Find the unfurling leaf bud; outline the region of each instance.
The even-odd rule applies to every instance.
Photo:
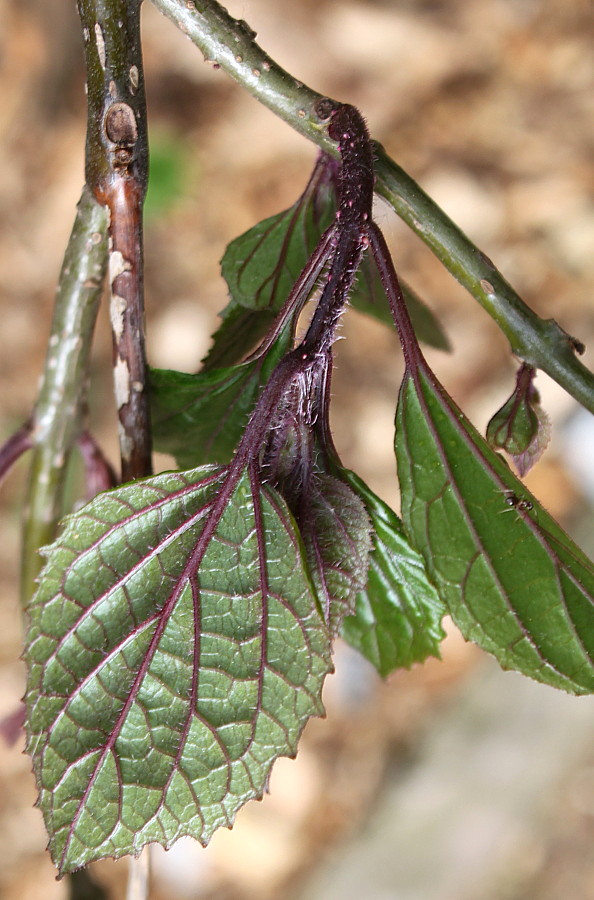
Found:
[[[520,475],[525,475],[541,456],[549,442],[550,436],[550,420],[540,404],[540,396],[533,384],[536,370],[524,362],[517,373],[515,390],[507,401],[494,415],[487,426],[486,437],[489,444],[496,450],[505,450],[511,457]]]

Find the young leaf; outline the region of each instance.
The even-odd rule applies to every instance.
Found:
[[[438,383],[419,352],[408,349],[409,364],[400,392],[395,443],[402,494],[402,515],[408,533],[425,558],[430,575],[463,635],[496,656],[503,668],[512,668],[543,682],[577,694],[594,692],[594,568],[588,559],[521,484],[502,459],[493,452]]]
[[[221,261],[221,269],[234,303],[251,310],[279,310],[302,270],[322,233],[331,222],[334,214],[334,205],[330,190],[318,188],[315,198],[318,202],[313,203],[314,196],[312,190],[307,190],[294,206],[262,221],[234,240],[229,244]]]
[[[422,662],[430,655],[439,657],[439,646],[445,635],[440,623],[446,609],[427,576],[423,559],[406,538],[401,522],[391,509],[360,479],[352,472],[343,469],[343,476],[363,501],[372,525],[372,551],[369,558],[369,569],[366,584],[357,597],[354,614],[343,620],[342,637],[369,660],[384,678],[398,668],[409,668],[416,662]]]
[[[363,502],[345,481],[326,474],[319,474],[313,477],[313,483],[307,506],[307,518],[302,524],[302,532],[306,551],[316,588],[332,634],[338,634],[344,616],[353,611],[357,593],[364,588],[367,578],[371,545],[371,532],[369,519]]]
[[[333,447],[329,447],[329,424],[327,420],[327,392],[332,364],[331,350],[313,353],[311,359],[298,348],[282,362],[287,371],[281,391],[277,394],[275,411],[266,416],[266,434],[259,457],[267,480],[285,499],[300,529],[313,580],[326,621],[333,635],[338,634],[343,617],[353,609],[357,592],[365,586],[371,545],[370,522],[363,503],[342,477],[342,468],[334,465],[338,477],[325,470],[328,453],[334,455]]]
[[[151,840],[168,847],[184,834],[206,843],[218,826],[230,826],[242,804],[264,792],[271,766],[279,755],[295,755],[298,738],[308,718],[323,712],[320,696],[324,678],[331,669],[329,636],[312,589],[300,541],[288,509],[277,493],[259,483],[253,463],[229,468],[203,467],[187,473],[170,473],[128,485],[101,495],[66,521],[57,541],[47,550],[47,563],[31,606],[26,655],[28,666],[28,749],[33,759],[52,856],[62,874],[94,860],[137,852]]]
[[[221,314],[223,321],[213,338],[213,344],[204,361],[204,370],[237,362],[264,337],[275,316],[282,308],[307,264],[323,232],[332,222],[334,215],[334,190],[332,181],[336,167],[335,160],[321,153],[304,192],[293,206],[260,222],[229,244],[221,261],[221,270],[229,288],[230,302]],[[311,279],[307,280],[302,294],[297,299],[296,317],[312,289],[325,261],[325,257],[321,255],[318,268],[314,265]]]
[[[286,329],[266,355],[250,362],[195,374],[156,369],[151,369],[151,407],[153,435],[156,450],[174,455],[180,468],[185,469],[206,463],[225,463],[229,461],[238,443],[262,387],[266,382],[273,368],[287,350],[291,340],[290,330]]]
[[[503,449],[510,455],[520,476],[524,476],[542,455],[550,439],[550,421],[540,402],[540,396],[533,382],[537,370],[523,362],[517,374],[515,390],[506,402],[493,416],[487,426],[486,435],[487,442],[496,450]]]

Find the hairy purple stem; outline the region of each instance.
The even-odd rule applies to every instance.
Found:
[[[339,205],[334,226],[336,248],[331,263],[329,277],[302,345],[303,353],[314,354],[330,346],[334,338],[337,323],[344,308],[364,251],[367,247],[366,226],[371,219],[374,185],[373,162],[371,143],[364,120],[354,107],[343,104],[332,110],[328,129],[330,137],[338,142],[342,162],[339,186]]]

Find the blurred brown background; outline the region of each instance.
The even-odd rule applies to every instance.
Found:
[[[242,811],[235,830],[217,835],[208,851],[184,840],[170,853],[155,852],[154,898],[233,900],[327,900],[364,897],[370,900],[550,900],[594,898],[594,706],[500,672],[452,632],[443,659],[380,683],[363,661],[339,647],[337,673],[327,686],[328,719],[308,725],[297,762],[282,760],[274,770],[269,798]],[[533,308],[592,346],[594,334],[594,7],[590,0],[279,0],[229,0],[230,12],[249,21],[264,48],[295,75],[318,90],[361,107],[372,133],[490,256]],[[153,168],[146,227],[148,343],[152,363],[195,371],[226,298],[217,263],[227,242],[256,221],[293,203],[304,184],[316,154],[311,146],[202,60],[200,53],[146,2],[144,16],[145,60]],[[49,327],[55,284],[83,178],[84,78],[75,3],[60,0],[0,0],[0,438],[21,423],[34,399]],[[480,428],[513,388],[514,364],[505,341],[489,318],[385,207],[379,206],[377,217],[390,239],[398,268],[438,314],[453,343],[453,354],[429,353],[438,375]],[[390,502],[397,504],[392,446],[393,412],[402,363],[393,333],[351,312],[343,325],[335,383],[334,432],[344,460]],[[27,760],[20,745],[0,748],[0,899],[64,898],[66,885],[54,881]],[[590,420],[544,375],[537,382],[553,421],[552,447],[528,479],[531,487],[591,553],[593,483],[590,462],[594,440]],[[11,713],[23,691],[17,587],[20,509],[27,466],[23,461],[3,487],[0,526],[0,715]],[[107,451],[116,458],[109,381],[109,335],[103,314],[96,339],[93,390],[96,428]],[[126,862],[93,867],[114,898],[124,898]]]

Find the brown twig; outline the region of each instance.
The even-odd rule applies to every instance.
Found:
[[[139,25],[141,0],[77,0],[83,28],[88,85],[88,116],[86,166],[87,184],[99,202],[109,209],[111,312],[115,393],[118,414],[122,480],[126,481],[151,473],[151,443],[147,372],[144,337],[142,211],[148,175],[148,155],[145,100]]]

